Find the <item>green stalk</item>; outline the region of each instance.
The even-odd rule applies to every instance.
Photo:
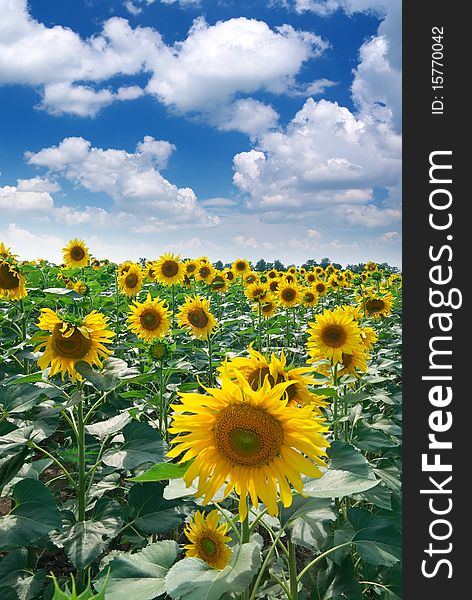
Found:
[[[259,352],[262,352],[262,306],[260,300],[258,303],[258,348]]]
[[[77,489],[78,511],[77,518],[78,522],[85,522],[86,502],[86,473],[85,440],[85,428],[84,419],[83,400],[80,400],[77,406],[77,424],[78,462],[78,475]],[[77,572],[78,582],[85,585],[86,571],[82,570]]]
[[[208,335],[207,341],[208,343],[208,350],[209,372],[209,388],[213,387],[213,370],[212,349],[212,344],[211,335]]]
[[[338,364],[336,363],[333,367],[333,384],[336,389],[336,393],[334,397],[333,404],[333,435],[335,440],[339,439],[338,438],[338,388],[337,390],[338,385],[337,374]]]
[[[298,580],[297,576],[296,553],[296,546],[292,541],[288,541],[288,555],[289,575],[290,591],[290,595],[292,600],[298,600]]]
[[[27,329],[25,309],[24,300],[20,299],[21,321],[22,342],[26,342],[27,336]],[[23,370],[25,375],[28,374],[28,360],[25,358],[23,361]]]

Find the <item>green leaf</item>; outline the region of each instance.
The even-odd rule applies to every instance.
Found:
[[[64,548],[72,564],[79,570],[83,570],[93,562],[103,551],[111,540],[119,531],[123,522],[122,515],[122,509],[117,501],[106,498],[101,498],[97,501],[90,520],[76,522],[74,514],[69,511],[64,511],[61,530],[50,533],[50,539],[58,548]]]
[[[349,554],[337,570],[331,588],[333,594],[329,596],[330,600],[361,600],[362,590],[355,573],[352,557]]]
[[[369,511],[359,508],[353,508],[348,511],[348,518],[355,531],[352,541],[356,544],[357,551],[363,560],[372,565],[383,565],[390,566],[400,561],[402,552],[401,545],[401,534],[388,520],[377,516]]]
[[[6,484],[10,482],[20,469],[22,467],[29,452],[29,448],[23,447],[20,451],[4,459],[0,460],[0,492]]]
[[[18,413],[24,413],[32,408],[41,401],[41,397],[45,390],[30,383],[24,383],[16,385],[11,385],[12,381],[8,386],[4,385],[0,386],[0,394],[1,404],[6,412],[11,414]]]
[[[133,553],[122,553],[113,558],[99,574],[94,584],[95,589],[101,590],[104,586],[109,568],[108,581],[106,585],[106,600],[151,600],[165,593],[164,579],[169,569],[175,560],[179,551],[177,543],[171,540],[165,540],[148,545],[144,550]]]
[[[246,590],[259,568],[261,563],[260,546],[257,541],[235,546],[230,561],[226,567],[221,570],[212,568],[204,562],[196,558],[186,558],[175,564],[169,571],[165,579],[165,588],[168,595],[173,599],[194,600],[218,600],[226,593],[238,594]]]
[[[336,514],[331,507],[333,501],[329,498],[305,498],[301,496],[295,496],[291,507],[281,509],[281,522],[283,526],[289,520],[290,534],[291,540],[296,544],[301,545],[311,550],[320,550],[327,536],[329,522],[336,519]]]
[[[155,465],[137,477],[129,478],[128,481],[139,482],[155,482],[180,478],[184,476],[190,464],[190,461],[182,464],[171,463],[167,462],[159,463]]]
[[[71,586],[66,586],[66,590],[62,591],[53,573],[52,577],[54,585],[54,594],[51,600],[105,600],[106,581],[100,592],[96,594],[92,591],[90,581],[88,581],[87,586],[80,594],[77,594],[75,581],[73,575],[71,575]]]
[[[128,503],[131,509],[137,528],[145,532],[154,534],[157,533],[165,532],[177,527],[183,521],[185,517],[177,508],[181,503],[177,501],[168,501],[163,498],[163,485],[157,482],[145,484],[136,484],[131,487],[128,497]]]
[[[125,361],[117,358],[111,357],[104,362],[104,367],[99,371],[94,370],[88,363],[81,361],[77,362],[75,366],[76,370],[99,391],[108,391],[114,389],[123,382],[121,381],[130,379],[139,373],[138,369],[133,367],[129,367]]]
[[[331,469],[346,471],[353,473],[365,478],[372,479],[373,473],[367,460],[363,455],[350,444],[336,439],[331,445],[329,449],[328,454],[330,460],[329,465]]]
[[[131,418],[128,412],[125,411],[106,420],[89,425],[85,427],[87,433],[102,440],[109,435],[119,432],[126,424],[130,422]]]
[[[383,485],[381,484],[376,487],[362,493],[362,496],[366,501],[386,510],[392,510],[391,495],[390,491]]]
[[[30,600],[37,597],[47,577],[42,569],[33,574],[27,566],[27,551],[24,549],[17,549],[7,554],[0,562],[0,597],[4,600]]]
[[[0,549],[4,550],[20,546],[24,547],[33,545],[46,536],[51,531],[60,527],[60,514],[56,506],[54,498],[47,488],[42,482],[31,479],[25,479],[12,486],[12,498],[15,504],[13,508],[9,514],[0,518]]]
[[[107,465],[122,469],[130,470],[144,463],[154,463],[162,461],[164,454],[165,446],[158,432],[146,423],[133,421],[125,426],[123,430],[124,442],[118,449],[112,448],[105,452],[102,460]]]
[[[376,486],[380,480],[366,478],[347,471],[328,469],[321,478],[311,480],[303,487],[303,493],[313,497],[324,498],[339,498],[362,492]]]
[[[43,290],[44,293],[48,295],[52,295],[66,297],[70,298],[74,300],[82,300],[83,296],[79,293],[71,289],[67,288],[48,288]]]

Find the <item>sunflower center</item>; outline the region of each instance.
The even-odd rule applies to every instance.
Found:
[[[62,332],[63,324],[59,323],[55,325],[52,336],[52,344],[55,354],[63,358],[80,359],[86,356],[92,347],[91,340],[86,338],[80,331],[71,325],[67,325],[67,329]],[[73,329],[72,333],[69,332]]]
[[[166,277],[170,278],[176,276],[179,270],[179,266],[178,263],[172,260],[168,260],[163,263],[162,268],[162,274]]]
[[[295,296],[295,292],[293,289],[289,288],[282,291],[282,298],[286,301],[290,301],[294,300]]]
[[[262,304],[262,312],[265,313],[270,313],[273,308],[273,304],[271,302],[267,302]]]
[[[316,290],[319,292],[323,292],[325,288],[324,284],[322,283],[318,283],[316,286]]]
[[[18,287],[20,283],[18,275],[14,272],[10,271],[8,264],[2,264],[0,267],[0,288],[5,289],[14,289]]]
[[[207,278],[210,274],[210,270],[208,267],[204,266],[202,268],[201,266],[199,273],[202,278]]]
[[[309,292],[308,291],[305,295],[305,301],[309,303],[313,302],[315,298],[313,293]]]
[[[255,467],[270,464],[279,454],[283,441],[283,429],[281,423],[264,409],[249,405],[240,404],[229,406],[220,412],[216,420],[214,432],[216,446],[222,456],[232,464],[240,466]]]
[[[279,281],[272,281],[269,285],[271,291],[273,292],[277,291],[279,283],[277,282]]]
[[[202,308],[197,308],[193,310],[188,314],[188,321],[194,326],[200,329],[205,328],[209,321],[208,315],[206,313]]]
[[[371,299],[366,302],[366,309],[369,314],[379,312],[384,309],[385,304],[383,300],[381,299]]]
[[[217,546],[215,542],[211,539],[208,537],[204,537],[200,540],[200,544],[203,551],[206,555],[211,557],[214,556],[217,551]]]
[[[125,283],[128,288],[135,288],[138,282],[138,278],[136,274],[132,273],[131,273],[127,275],[125,279]]]
[[[79,261],[83,260],[85,256],[85,252],[83,248],[80,246],[75,246],[71,248],[70,253],[71,258],[75,261]]]
[[[269,367],[263,366],[256,369],[249,374],[248,378],[248,382],[253,390],[257,390],[262,386],[266,376],[269,375]]]
[[[228,280],[231,281],[234,279],[234,275],[230,270],[226,275]]]
[[[212,282],[212,286],[215,290],[219,290],[224,288],[226,284],[226,283],[223,279],[217,278]]]
[[[335,348],[342,346],[346,342],[347,336],[344,328],[338,325],[331,325],[324,328],[321,335],[323,342],[328,346]]]
[[[150,309],[146,309],[140,316],[140,323],[142,327],[148,330],[154,330],[159,326],[161,322],[161,318],[159,314],[154,310]]]
[[[242,261],[238,261],[235,266],[237,271],[245,271],[246,269],[246,263]]]

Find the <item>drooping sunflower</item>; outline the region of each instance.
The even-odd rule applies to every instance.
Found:
[[[180,260],[180,256],[168,253],[161,256],[154,264],[155,279],[164,285],[169,286],[180,283],[183,281],[185,274],[185,267]]]
[[[258,314],[260,304],[262,318],[267,319],[275,315],[277,311],[278,307],[277,301],[273,295],[269,293],[269,294],[265,296],[263,300],[259,304],[259,302],[253,305],[252,310]]]
[[[213,277],[210,283],[210,290],[220,294],[224,294],[228,290],[230,283],[224,275],[224,274],[218,271],[215,271],[216,274]]]
[[[318,295],[315,289],[313,288],[310,288],[303,290],[303,305],[306,307],[312,307],[316,305],[318,301]]]
[[[129,328],[138,337],[146,342],[151,342],[158,338],[163,337],[169,329],[171,325],[167,310],[163,302],[157,298],[152,299],[149,292],[144,303],[140,303],[136,299],[130,309],[130,314],[128,318]]]
[[[244,292],[247,298],[251,301],[259,302],[263,302],[265,298],[270,291],[268,284],[264,283],[259,283],[255,282],[255,283],[250,284],[246,287]]]
[[[282,306],[286,308],[290,308],[296,306],[301,303],[302,295],[300,289],[296,283],[289,283],[286,281],[281,281],[278,286],[277,293],[279,301]]]
[[[44,332],[35,338],[40,341],[34,352],[44,350],[43,354],[38,360],[38,366],[43,370],[51,366],[49,376],[52,377],[58,373],[62,373],[62,380],[67,373],[73,381],[82,380],[82,376],[76,371],[75,367],[78,362],[82,361],[94,366],[103,367],[101,359],[108,357],[112,352],[104,344],[110,344],[115,333],[108,329],[108,318],[101,313],[93,311],[78,322],[63,318],[49,308],[42,308],[37,327]]]
[[[187,557],[193,557],[202,560],[210,566],[217,569],[224,569],[228,562],[231,556],[231,551],[227,545],[227,542],[231,541],[231,537],[226,535],[229,525],[226,523],[220,523],[219,514],[218,510],[213,510],[205,516],[203,512],[197,511],[191,521],[185,528],[184,532],[190,543],[184,546]]]
[[[90,260],[90,257],[88,249],[83,240],[77,239],[77,238],[70,241],[63,249],[63,260],[69,268],[84,267],[88,265]]]
[[[11,251],[10,247],[6,247],[4,243],[0,241],[0,259],[4,260],[5,259],[11,258],[15,259],[18,255],[13,254]]]
[[[235,275],[239,276],[243,276],[249,272],[250,271],[250,267],[249,262],[245,259],[237,259],[232,263],[232,267],[231,268]]]
[[[313,408],[309,406],[300,408],[288,406],[288,399],[283,399],[285,392],[292,382],[284,382],[272,387],[267,379],[259,390],[254,390],[240,374],[236,383],[223,375],[220,389],[207,388],[208,395],[192,393],[180,393],[182,404],[171,405],[175,412],[169,432],[177,435],[170,441],[175,446],[167,453],[170,458],[181,456],[180,463],[194,459],[183,478],[188,487],[198,477],[197,496],[203,496],[203,504],[209,503],[222,485],[226,483],[224,490],[225,498],[234,490],[239,496],[239,515],[242,522],[247,516],[247,495],[257,509],[260,500],[264,503],[271,515],[276,515],[279,497],[286,508],[292,504],[291,484],[298,492],[302,491],[301,473],[316,478],[321,476],[320,466],[326,466],[322,458],[329,444],[324,436],[328,430],[322,418],[314,415]]]
[[[24,276],[11,258],[8,260],[0,260],[0,298],[5,298],[14,301],[19,301],[27,296],[27,291],[25,285],[25,280]]]
[[[308,352],[310,356],[321,356],[335,364],[342,362],[342,354],[352,354],[355,348],[361,349],[361,332],[359,326],[355,320],[345,311],[340,306],[332,310],[325,309],[323,313],[316,316],[315,322],[309,323],[308,332],[309,336],[307,344]]]
[[[372,318],[377,319],[388,316],[392,312],[393,298],[391,292],[383,295],[372,293],[363,299],[363,305],[366,312],[366,315]]]
[[[181,307],[178,316],[178,324],[199,339],[207,339],[213,332],[217,326],[216,320],[210,310],[210,301],[197,296],[193,298],[187,298]]]
[[[236,357],[226,361],[218,370],[222,376],[225,375],[236,382],[238,373],[247,381],[253,390],[259,389],[263,384],[266,378],[271,386],[290,381],[295,383],[287,389],[284,396],[288,399],[290,405],[307,405],[313,403],[312,395],[308,388],[309,385],[316,385],[316,381],[311,375],[314,370],[310,367],[290,368],[287,364],[286,357],[283,350],[278,358],[273,352],[270,359],[254,349],[251,344],[248,349],[249,357]]]
[[[374,329],[370,327],[366,326],[367,327],[361,327],[361,340],[363,344],[366,351],[370,351],[378,340],[378,336]]]
[[[127,260],[117,267],[117,271],[118,277],[121,277],[124,273],[128,271],[130,267],[136,264],[129,260]]]
[[[122,291],[126,296],[133,297],[137,295],[140,291],[142,287],[143,279],[143,273],[141,267],[137,264],[132,263],[123,273],[118,280],[119,286]]]

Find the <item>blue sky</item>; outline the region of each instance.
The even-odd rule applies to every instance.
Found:
[[[401,265],[401,3],[397,0],[257,0],[249,3],[230,0],[82,0],[58,3],[54,0],[0,0],[0,210],[0,238],[24,258],[44,257],[60,261],[60,250],[71,237],[83,237],[94,255],[118,260],[156,257],[166,251],[229,261],[239,256],[295,263],[327,256],[344,264],[372,259]]]

